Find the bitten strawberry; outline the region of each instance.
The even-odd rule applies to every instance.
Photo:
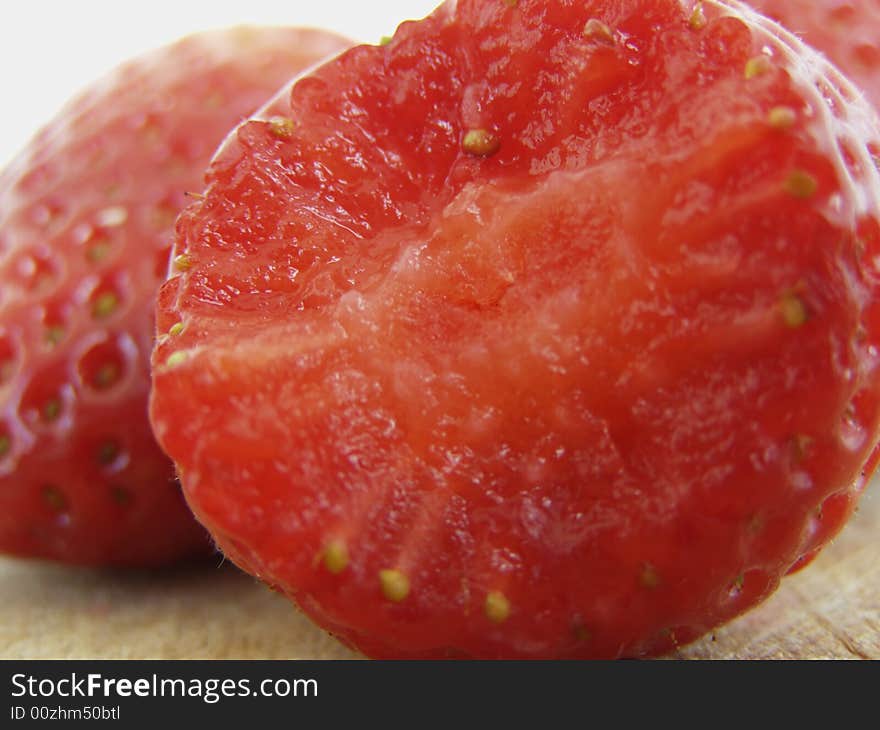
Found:
[[[373,657],[607,657],[652,655],[685,643],[756,604],[841,528],[865,485],[862,469],[879,438],[880,230],[877,117],[847,81],[802,42],[739,3],[666,0],[458,0],[418,23],[405,24],[385,47],[359,47],[299,79],[288,96],[286,117],[249,121],[230,138],[210,168],[207,195],[181,215],[175,251],[186,264],[160,291],[151,416],[160,442],[182,469],[184,491],[193,509],[232,560],[292,598],[320,624]]]
[[[286,28],[240,28],[197,35],[128,63],[75,99],[37,136],[0,179],[0,552],[93,565],[154,565],[208,552],[210,544],[184,503],[171,464],[154,442],[147,417],[149,357],[153,341],[155,292],[167,274],[173,224],[188,191],[202,190],[204,166],[229,129],[262,105],[292,74],[347,45],[342,39],[324,32]]]
[[[876,0],[749,0],[749,4],[798,35],[805,41],[828,56],[846,75],[860,87],[876,108],[880,108],[880,2]]]

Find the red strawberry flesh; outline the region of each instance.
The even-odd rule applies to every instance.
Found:
[[[213,162],[208,193],[178,221],[176,249],[190,265],[162,287],[158,310],[159,344],[154,354],[153,424],[161,444],[183,469],[189,503],[233,561],[288,594],[319,623],[373,657],[605,657],[653,655],[690,640],[763,600],[790,568],[840,530],[865,483],[861,470],[878,437],[876,262],[878,234],[877,120],[848,82],[793,37],[736,3],[627,0],[593,2],[462,0],[399,30],[389,46],[356,48],[297,81],[287,102],[288,125],[257,119],[242,125]]]

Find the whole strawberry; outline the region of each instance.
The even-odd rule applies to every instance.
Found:
[[[876,108],[880,108],[880,0],[749,0],[750,5],[795,33],[812,46],[827,55],[866,95]]]
[[[358,47],[297,80],[281,112],[243,124],[213,161],[207,194],[179,219],[175,252],[185,264],[160,292],[151,417],[161,444],[182,468],[184,492],[196,513],[232,560],[282,591],[341,639],[375,657],[607,657],[655,655],[692,639],[765,599],[788,571],[808,560],[842,527],[865,484],[863,470],[880,436],[880,186],[877,117],[849,83],[801,41],[739,3],[660,0],[457,0],[421,22],[404,25],[385,47]]]
[[[324,32],[286,28],[239,28],[196,35],[126,64],[68,104],[0,178],[0,552],[92,565],[155,565],[207,552],[210,544],[183,501],[172,465],[155,444],[148,421],[149,353],[153,345],[155,292],[167,273],[174,219],[186,202],[186,192],[201,190],[204,166],[229,129],[260,106],[290,75],[345,46],[344,40]]]

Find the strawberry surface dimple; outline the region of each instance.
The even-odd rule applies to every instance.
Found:
[[[172,276],[160,290],[154,369],[152,419],[159,442],[181,466],[188,501],[232,560],[284,592],[322,625],[370,655],[384,657],[606,657],[651,655],[685,643],[756,604],[838,531],[855,506],[880,426],[876,256],[880,248],[876,115],[838,71],[784,30],[736,2],[459,0],[420,22],[404,24],[387,46],[355,48],[298,80],[267,114],[248,120],[227,140],[208,172],[209,189],[178,221]]]
[[[231,127],[256,109],[294,73],[345,46],[345,41],[328,33],[290,28],[239,28],[196,35],[124,65],[71,101],[0,177],[0,551],[14,555],[96,565],[155,565],[209,553],[211,544],[182,499],[172,465],[153,439],[146,412],[149,383],[148,357],[154,341],[153,302],[158,285],[167,275],[174,220],[192,193],[203,188],[203,167]]]

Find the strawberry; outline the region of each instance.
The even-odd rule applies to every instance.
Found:
[[[185,264],[160,290],[151,415],[159,442],[179,465],[188,502],[230,559],[288,596],[326,629],[372,657],[634,657],[660,653],[694,638],[756,604],[842,527],[866,482],[863,468],[880,435],[879,227],[878,119],[846,79],[801,41],[740,3],[667,0],[457,0],[420,22],[404,24],[386,46],[355,48],[297,80],[286,99],[287,114],[247,121],[228,140],[210,167],[206,196],[181,214],[174,251]]]
[[[749,0],[750,5],[797,34],[806,42],[825,54],[853,81],[859,86],[876,108],[880,108],[880,0]]]
[[[259,107],[291,74],[346,46],[344,40],[324,32],[289,28],[239,28],[196,35],[128,63],[72,101],[29,145],[0,180],[0,552],[91,565],[156,565],[208,552],[211,545],[183,501],[171,464],[155,443],[148,421],[149,357],[153,342],[155,293],[167,274],[173,223],[189,192],[202,189],[203,169],[228,130]]]

